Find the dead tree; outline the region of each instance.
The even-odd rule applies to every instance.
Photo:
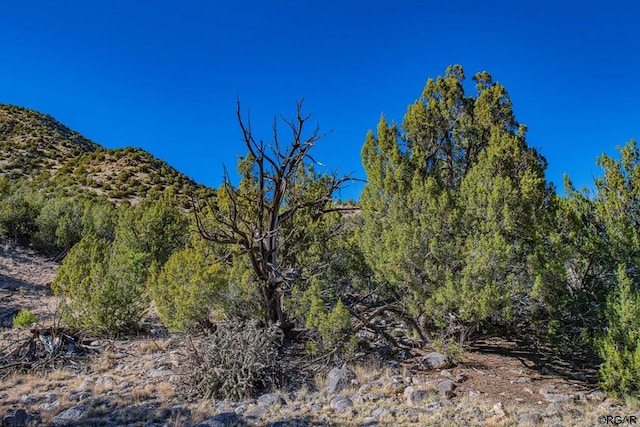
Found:
[[[241,175],[241,183],[234,187],[226,170],[223,184],[218,191],[217,199],[208,201],[209,212],[214,216],[213,226],[204,223],[201,203],[195,202],[196,221],[200,234],[207,240],[232,247],[236,252],[247,256],[260,286],[261,304],[267,324],[279,323],[283,326],[287,323],[282,302],[282,284],[299,277],[296,265],[284,265],[279,253],[285,248],[295,247],[296,243],[292,238],[294,233],[289,230],[284,236],[283,226],[290,222],[295,215],[303,210],[310,210],[316,217],[330,211],[336,211],[330,207],[333,194],[349,180],[349,176],[339,177],[337,172],[309,177],[309,167],[318,164],[310,155],[310,151],[323,136],[317,127],[306,137],[303,133],[311,116],[302,114],[302,101],[297,102],[296,117],[290,120],[281,118],[291,133],[291,141],[285,145],[280,142],[277,126],[277,119],[274,119],[272,141],[266,144],[263,140],[256,140],[252,132],[250,119],[243,120],[238,100],[237,115],[242,134],[242,139],[248,151],[247,155],[240,160],[239,171]],[[303,182],[309,183],[313,180],[313,191],[305,191]],[[311,181],[300,180],[305,177]]]

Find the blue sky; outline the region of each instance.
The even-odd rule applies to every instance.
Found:
[[[244,153],[235,114],[237,96],[250,111],[257,137],[269,138],[274,115],[292,116],[296,100],[305,97],[305,108],[323,131],[332,131],[318,146],[314,156],[329,168],[366,178],[360,162],[360,149],[368,129],[375,129],[381,114],[400,122],[407,106],[419,96],[428,77],[440,76],[449,64],[462,64],[468,77],[484,69],[509,90],[517,119],[529,127],[528,141],[548,159],[547,177],[561,188],[563,174],[567,172],[577,186],[590,185],[599,172],[594,160],[603,152],[615,155],[615,147],[640,136],[640,7],[633,1],[528,2],[414,1],[255,1],[149,0],[96,2],[31,0],[4,4],[0,16],[0,103],[14,104],[44,112],[108,148],[131,146],[142,147],[199,182],[216,187],[221,181],[223,164],[234,171],[237,155]],[[342,192],[342,198],[358,197],[360,185]]]

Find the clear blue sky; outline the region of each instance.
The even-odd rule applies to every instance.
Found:
[[[305,97],[305,106],[323,130],[332,132],[317,146],[316,158],[328,166],[364,178],[359,152],[367,130],[375,128],[381,114],[400,122],[407,106],[419,96],[427,78],[442,74],[448,64],[462,64],[468,77],[484,69],[509,90],[518,120],[529,127],[528,141],[549,159],[547,177],[561,188],[563,175],[566,171],[578,186],[589,185],[599,172],[594,159],[603,152],[615,154],[615,148],[633,138],[640,139],[640,8],[635,1],[482,1],[288,1],[120,0],[108,1],[6,1],[0,14],[0,103],[15,104],[48,113],[76,131],[109,148],[132,146],[144,148],[201,183],[216,187],[221,181],[223,164],[234,171],[237,155],[244,152],[235,115],[237,95],[245,108],[250,108],[256,133],[268,139],[274,114],[293,115],[296,100]],[[360,186],[343,192],[342,197],[358,197]]]

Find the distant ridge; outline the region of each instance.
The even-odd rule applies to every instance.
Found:
[[[104,198],[117,203],[127,202],[135,204],[151,192],[160,192],[172,187],[186,205],[186,195],[192,192],[203,192],[205,188],[148,152],[138,148],[107,149],[72,130],[49,115],[17,106],[0,104],[0,175],[13,183],[17,183],[58,195],[79,198]]]

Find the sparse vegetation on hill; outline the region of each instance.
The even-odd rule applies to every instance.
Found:
[[[206,189],[146,151],[136,148],[106,149],[73,131],[49,116],[25,108],[0,104],[0,175],[15,185],[21,183],[31,191],[44,192],[49,195],[78,199],[103,199],[118,204],[125,202],[135,204],[148,196],[157,197],[165,190],[171,189],[180,196],[179,202],[183,208],[189,208],[188,195],[195,193],[204,193]]]

